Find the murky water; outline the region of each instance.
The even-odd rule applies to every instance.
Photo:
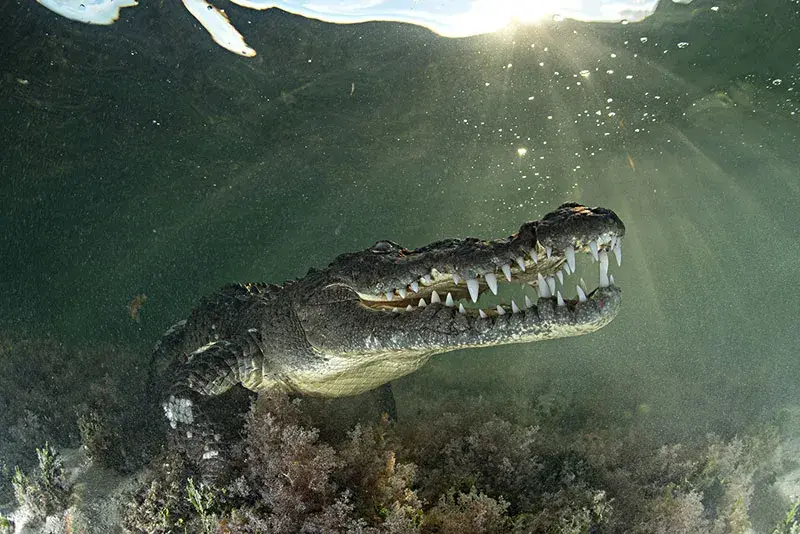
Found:
[[[141,5],[111,27],[84,26],[57,17],[34,4],[16,3],[7,16],[0,55],[1,97],[0,319],[9,352],[23,338],[87,348],[80,365],[101,361],[108,345],[135,358],[133,380],[145,380],[149,351],[167,327],[186,316],[199,299],[232,280],[281,282],[385,238],[413,248],[445,237],[507,235],[567,200],[613,208],[627,225],[623,266],[611,269],[624,292],[623,312],[610,326],[588,337],[445,354],[394,385],[401,420],[488,402],[491,411],[526,424],[539,424],[542,410],[565,411],[558,420],[567,428],[587,433],[630,426],[641,441],[658,445],[713,433],[728,438],[750,432],[800,403],[797,384],[798,306],[792,291],[800,275],[796,209],[800,194],[800,42],[798,4],[778,1],[668,5],[643,23],[594,25],[568,21],[515,28],[466,39],[446,39],[419,27],[389,23],[333,25],[276,12],[228,11],[247,25],[248,41],[260,54],[243,59],[216,46],[178,5]],[[5,380],[0,396],[9,408],[30,377],[30,369]],[[78,435],[62,428],[51,440],[74,448]],[[74,391],[43,392],[75,400]],[[91,388],[76,373],[75,388]]]

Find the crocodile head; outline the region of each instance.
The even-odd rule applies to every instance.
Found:
[[[588,334],[608,324],[620,310],[620,292],[608,270],[610,253],[620,262],[624,225],[614,212],[603,208],[591,208],[568,202],[537,221],[527,222],[511,237],[486,241],[474,238],[442,240],[411,251],[391,241],[380,241],[364,251],[341,255],[324,270],[313,271],[293,288],[295,313],[314,352],[328,359],[341,380],[329,376],[315,384],[306,384],[306,392],[327,395],[353,394],[415,370],[432,355],[457,349],[536,341]],[[575,257],[583,252],[600,267],[585,278],[600,281],[591,291],[584,284]]]

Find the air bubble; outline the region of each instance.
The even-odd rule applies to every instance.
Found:
[[[687,48],[689,45],[689,43],[687,42],[679,42],[677,45],[678,48],[681,49]]]
[[[774,79],[773,81],[772,79],[772,84],[776,86],[781,85],[782,83],[782,79]]]

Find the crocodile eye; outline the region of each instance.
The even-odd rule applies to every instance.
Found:
[[[390,241],[378,241],[370,248],[371,252],[378,254],[382,254],[390,252],[400,247],[396,244]]]

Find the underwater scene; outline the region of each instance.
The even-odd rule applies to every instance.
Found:
[[[792,291],[800,278],[800,4],[797,0],[369,0],[180,0],[10,0],[4,11],[0,74],[0,533],[321,533],[376,534],[581,533],[800,533],[800,306]]]

